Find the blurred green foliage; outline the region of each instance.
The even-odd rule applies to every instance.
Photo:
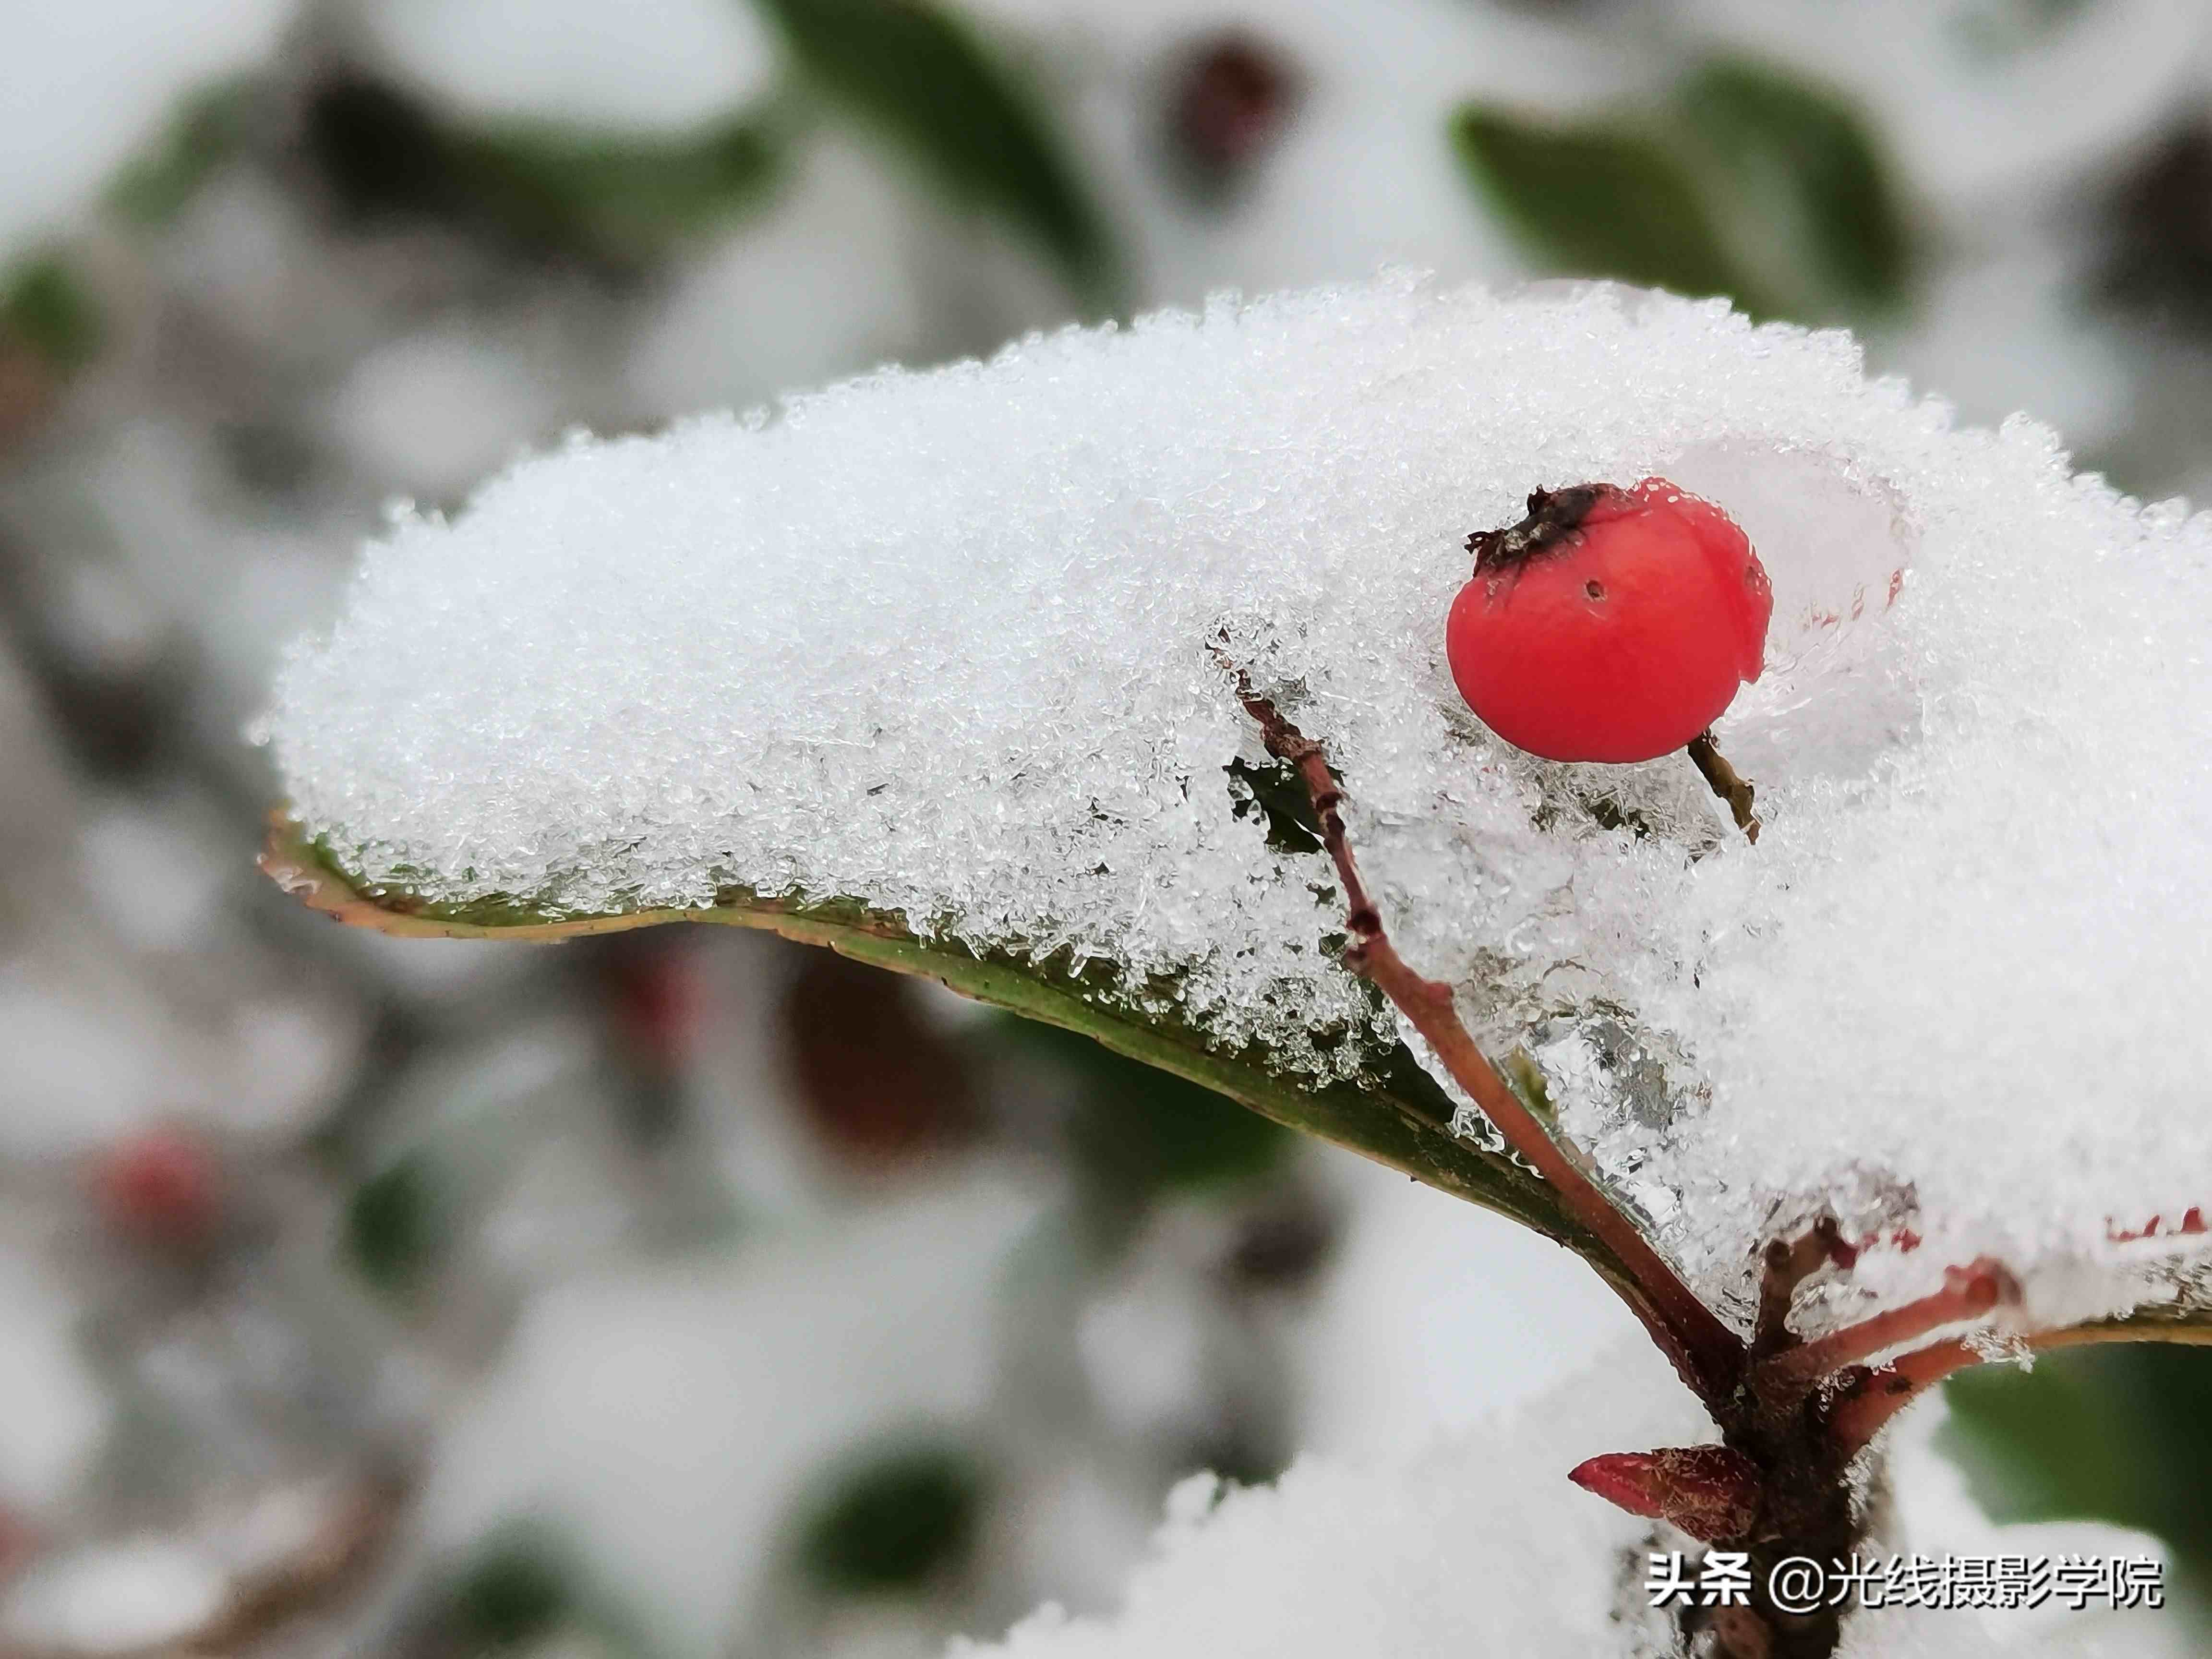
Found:
[[[143,228],[155,228],[172,222],[205,181],[236,153],[246,137],[258,88],[250,81],[232,81],[205,88],[185,101],[156,141],[126,165],[111,183],[106,193],[107,206],[125,220]]]
[[[1583,126],[1556,125],[1471,104],[1453,118],[1451,139],[1479,191],[1539,259],[1561,274],[1617,279],[1696,296],[1724,294],[1752,314],[1814,322],[1886,313],[1907,298],[1915,258],[1898,185],[1866,120],[1844,97],[1800,76],[1753,59],[1717,56],[1691,72],[1666,102],[1634,120]]]
[[[1110,1050],[1088,1036],[1045,1024],[1006,1016],[989,1024],[994,1040],[1012,1051],[1042,1057],[1073,1085],[1077,1093],[1068,1127],[1072,1150],[1087,1177],[1109,1192],[1140,1199],[1160,1191],[1209,1188],[1267,1174],[1280,1164],[1295,1137],[1291,1132],[1220,1094]]]
[[[364,221],[408,216],[437,219],[551,252],[622,268],[648,263],[674,239],[745,211],[763,200],[776,173],[777,147],[767,120],[742,115],[683,137],[659,139],[620,137],[544,123],[512,123],[479,129],[455,123],[389,85],[359,76],[333,76],[314,89],[305,116],[305,144],[343,211]]]
[[[800,1559],[808,1576],[818,1587],[834,1593],[873,1593],[915,1589],[965,1563],[975,1544],[986,1483],[975,1458],[956,1446],[918,1443],[896,1448],[852,1468],[800,1528]]]
[[[574,1609],[570,1586],[576,1574],[568,1552],[544,1528],[527,1523],[508,1523],[483,1539],[452,1580],[448,1594],[449,1616],[456,1634],[469,1650],[514,1649],[548,1635],[567,1621]]]
[[[807,76],[824,93],[890,137],[953,197],[1002,218],[1050,254],[1075,289],[1094,302],[1106,299],[1113,285],[1113,259],[1104,222],[1055,131],[1016,77],[994,58],[952,12],[916,0],[759,0],[778,26]]]
[[[1681,87],[1676,100],[1687,126],[1720,165],[1739,211],[1778,234],[1796,276],[1862,313],[1882,312],[1903,302],[1911,275],[1911,249],[1904,209],[1869,125],[1845,99],[1830,90],[1757,60],[1724,57],[1709,61]]]
[[[665,143],[611,139],[549,125],[515,125],[477,135],[461,147],[464,174],[515,225],[553,240],[614,251],[641,251],[750,205],[774,175],[775,150],[763,125],[738,118],[715,125],[690,138]]]
[[[49,252],[26,258],[0,277],[0,334],[21,343],[58,373],[67,374],[84,365],[99,349],[104,331],[99,307],[87,288],[60,255]]]
[[[344,1242],[350,1259],[370,1283],[386,1293],[403,1294],[417,1287],[443,1251],[450,1230],[445,1205],[428,1153],[417,1151],[404,1154],[360,1183],[349,1200],[343,1220]]]
[[[2149,1531],[2165,1539],[2201,1593],[2212,1594],[2212,1349],[2143,1342],[2062,1352],[2039,1358],[2031,1371],[1993,1365],[1960,1374],[1946,1385],[1951,1416],[1940,1432],[1938,1445],[1964,1469],[1975,1498],[1993,1518],[2010,1522],[2089,1518]]]
[[[1749,280],[1732,264],[1693,176],[1678,157],[1658,139],[1624,128],[1554,126],[1470,106],[1454,118],[1453,137],[1458,154],[1493,209],[1541,258],[1565,274],[1613,278],[1695,295],[1724,293],[1743,299]]]

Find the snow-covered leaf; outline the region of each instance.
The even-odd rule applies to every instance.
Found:
[[[1327,859],[1271,840],[1232,767],[1262,757],[1218,654],[1231,655],[1329,751],[1370,881],[1407,960],[1462,987],[1462,1013],[1491,1050],[1544,1090],[1563,1133],[1717,1306],[1747,1315],[1753,1246],[1827,1209],[1864,1249],[1850,1285],[1813,1316],[1935,1288],[1945,1267],[1993,1255],[2022,1280],[2021,1320],[2042,1327],[2204,1304],[2212,1033],[2198,1012],[2212,958],[2212,828],[2201,757],[2212,744],[2212,527],[2074,477],[2046,430],[1953,431],[1945,409],[1863,376],[1848,337],[1753,325],[1722,307],[1593,288],[1498,297],[1400,279],[1024,341],[989,364],[869,376],[759,418],[707,418],[654,440],[575,443],[506,474],[455,521],[408,517],[372,548],[338,626],[290,658],[270,725],[301,831],[270,862],[314,903],[398,929],[543,934],[690,917],[774,927],[1054,1021],[1543,1224],[1547,1190],[1440,1127],[1440,1091],[1407,1079],[1395,1025],[1335,958],[1343,916]],[[1541,763],[1495,740],[1455,699],[1440,639],[1469,531],[1511,520],[1531,487],[1657,473],[1724,504],[1759,547],[1777,595],[1764,674],[1720,725],[1723,749],[1760,787],[1765,835],[1745,845],[1680,757],[1618,768]]]

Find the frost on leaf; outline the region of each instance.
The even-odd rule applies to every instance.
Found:
[[[1399,949],[1422,972],[1460,985],[1462,1016],[1706,1297],[1747,1320],[1755,1244],[1828,1211],[1865,1250],[1850,1294],[1892,1300],[1927,1293],[1947,1265],[1993,1257],[2020,1278],[2021,1320],[2038,1328],[2155,1304],[2204,1305],[2204,1234],[2179,1223],[2212,1201],[2212,1025],[2200,1017],[2212,946],[2209,530],[2075,476],[2046,430],[1953,431],[1944,408],[1863,375],[1848,337],[1751,325],[1723,307],[1588,287],[1499,297],[1396,279],[1023,340],[988,363],[870,376],[746,418],[708,417],[653,440],[574,443],[492,482],[456,522],[409,517],[369,549],[341,621],[289,659],[269,724],[299,824],[329,863],[382,905],[500,923],[755,903],[862,906],[923,939],[1034,971],[1042,963],[1316,1087],[1371,1069],[1400,1034],[1336,957],[1344,921],[1329,861],[1301,836],[1214,647],[1324,748],[1346,787],[1351,832]],[[1748,530],[1776,588],[1766,668],[1718,728],[1729,759],[1759,784],[1763,838],[1746,846],[1681,757],[1629,767],[1545,763],[1503,745],[1464,710],[1444,669],[1442,629],[1472,531],[1512,522],[1532,488],[1656,474],[1719,502]]]

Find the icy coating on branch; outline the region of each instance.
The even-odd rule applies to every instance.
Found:
[[[1351,832],[1399,946],[1418,969],[1463,984],[1465,1017],[1496,1054],[1534,1061],[1562,1123],[1702,1287],[1741,1311],[1753,1243],[1828,1205],[1855,1236],[1925,1242],[1871,1254],[1856,1279],[1878,1294],[1925,1291],[1944,1267],[1990,1253],[2022,1275],[2035,1323],[2171,1297],[2197,1237],[2171,1237],[2191,1206],[2212,1206],[2212,1022],[2203,1017],[2212,945],[2212,689],[2207,527],[2074,477],[2046,429],[1954,432],[1944,407],[1863,375],[1848,337],[1753,325],[1725,307],[1595,288],[1544,288],[1504,298],[1400,278],[1021,341],[988,363],[870,376],[749,417],[710,416],[653,440],[574,443],[497,478],[455,523],[412,516],[370,548],[341,622],[289,660],[270,725],[295,812],[350,871],[438,900],[506,895],[565,912],[710,902],[724,886],[902,911],[918,932],[1060,962],[1109,961],[1228,1048],[1261,1040],[1288,1066],[1322,1075],[1357,1064],[1370,1005],[1331,953],[1343,921],[1322,854],[1275,848],[1246,779],[1267,760],[1212,648],[1218,643],[1329,754],[1346,781]],[[1547,764],[1507,748],[1461,705],[1443,665],[1443,626],[1473,532],[1516,520],[1530,489],[1656,473],[1720,501],[1751,532],[1777,591],[1765,672],[1718,728],[1728,757],[1759,785],[1764,837],[1746,846],[1681,757],[1632,767]]]

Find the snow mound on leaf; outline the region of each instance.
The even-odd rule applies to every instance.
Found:
[[[1519,1412],[1395,1461],[1357,1465],[1306,1457],[1269,1487],[1227,1489],[1206,1474],[1177,1486],[1150,1559],[1132,1577],[1122,1606],[1110,1617],[1078,1620],[1048,1606],[991,1645],[956,1642],[950,1659],[1340,1659],[1346,1654],[1522,1656],[1533,1659],[1651,1659],[1676,1651],[1671,1618],[1652,1611],[1644,1589],[1648,1553],[1683,1545],[1568,1484],[1562,1472],[1585,1456],[1631,1445],[1697,1443],[1711,1432],[1648,1348],[1626,1348]],[[1852,1616],[1841,1659],[1976,1659],[2000,1654],[2043,1659],[2187,1653],[2186,1625],[2147,1611],[2077,1613],[2056,1607],[2025,1614],[1900,1608]],[[2039,1528],[1991,1528],[1974,1518],[1963,1536],[1936,1535],[1867,1546],[1869,1553],[2031,1553],[2048,1541]],[[2120,1528],[2085,1525],[2067,1530],[2065,1547],[2098,1556],[2159,1556],[2154,1541]]]
[[[1330,752],[1351,793],[1351,828],[1391,928],[1416,966],[1458,982],[1480,1035],[1540,1070],[1562,1123],[1705,1291],[1741,1310],[1753,1242],[1826,1206],[1856,1236],[1924,1243],[1871,1256],[1860,1282],[1885,1295],[1924,1290],[1945,1264],[1997,1255],[2026,1279],[2035,1318],[2069,1320],[2174,1294],[2174,1227],[2212,1195],[2212,1024],[2200,1017],[2212,951],[2209,528],[2071,474],[2055,436],[2026,420],[1968,432],[1896,381],[1868,381],[1848,336],[1752,325],[1722,305],[1577,285],[1499,296],[1400,277],[1024,339],[988,362],[871,375],[750,416],[710,416],[652,440],[576,441],[495,479],[457,521],[407,515],[369,549],[339,623],[291,655],[269,726],[297,814],[350,870],[437,901],[512,896],[556,911],[709,904],[724,888],[900,910],[919,933],[1072,965],[1113,963],[1127,994],[1318,1077],[1348,1073],[1393,1032],[1333,957],[1343,921],[1323,857],[1274,846],[1243,770],[1266,761],[1215,653],[1221,647]],[[1629,768],[1548,764],[1508,748],[1460,704],[1443,665],[1442,619],[1467,570],[1466,535],[1516,519],[1532,487],[1660,473],[1723,503],[1752,533],[1777,592],[1765,672],[1719,726],[1723,749],[1760,786],[1765,836],[1747,846],[1679,756]]]

